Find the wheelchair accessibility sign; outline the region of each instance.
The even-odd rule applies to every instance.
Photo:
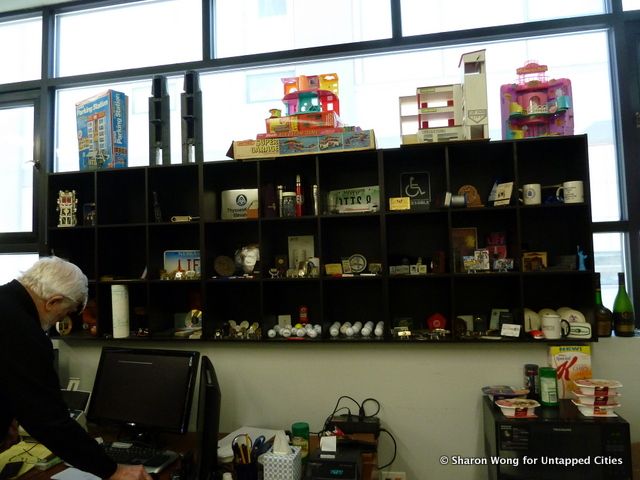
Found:
[[[431,202],[430,177],[429,172],[406,172],[401,174],[401,196],[410,198],[411,206],[412,209],[429,209]]]

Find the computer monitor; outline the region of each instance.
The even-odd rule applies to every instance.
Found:
[[[88,420],[99,425],[120,427],[124,430],[129,429],[134,441],[147,434],[153,435],[158,432],[184,433],[188,430],[193,394],[197,373],[199,353],[192,351],[103,347],[94,384],[87,414]]]
[[[207,356],[203,356],[201,360],[197,421],[197,443],[194,455],[194,479],[203,480],[213,480],[218,465],[217,460],[217,452],[220,416],[221,402],[221,391],[213,364]]]

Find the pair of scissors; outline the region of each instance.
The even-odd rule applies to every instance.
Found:
[[[232,449],[234,453],[234,459],[236,463],[246,464],[250,464],[252,460],[251,456],[253,444],[251,439],[248,434],[240,434],[233,438],[232,445]]]
[[[261,455],[269,450],[270,446],[270,442],[267,442],[264,435],[259,435],[261,436],[257,437],[253,443],[253,446],[251,452],[251,456],[253,460],[257,459]]]

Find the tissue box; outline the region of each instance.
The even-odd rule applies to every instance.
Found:
[[[275,454],[271,451],[264,454],[261,458],[263,462],[264,470],[264,480],[301,480],[302,471],[301,454],[301,448],[297,446],[292,446],[292,453],[287,455]]]

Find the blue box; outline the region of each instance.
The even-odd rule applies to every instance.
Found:
[[[89,170],[128,167],[128,98],[124,93],[109,90],[88,99],[76,103],[77,132],[79,148],[79,164],[80,170]]]

